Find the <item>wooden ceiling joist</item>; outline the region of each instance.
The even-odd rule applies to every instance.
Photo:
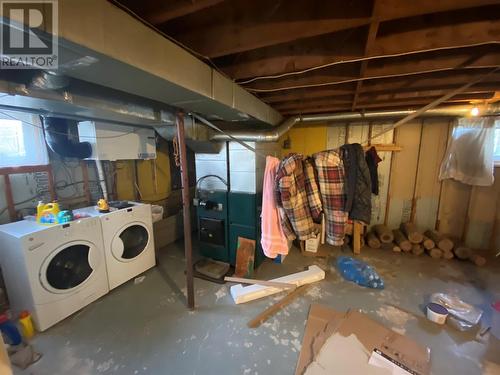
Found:
[[[211,64],[284,114],[311,113],[330,111],[355,111],[367,109],[404,108],[425,104],[448,89],[455,89],[493,68],[500,66],[500,4],[498,0],[423,0],[413,1],[391,0],[252,0],[175,0],[164,2],[145,0],[139,3],[133,0],[109,0],[123,5],[197,53],[210,59]],[[500,73],[496,73],[487,80],[448,100],[445,104],[476,100],[490,100],[500,83]]]
[[[191,1],[183,0],[178,0],[176,1],[170,1],[158,2],[161,4],[159,8],[151,10],[144,16],[146,20],[154,25],[160,25],[173,19],[185,16],[205,9],[214,6],[223,2],[225,0],[195,0]]]

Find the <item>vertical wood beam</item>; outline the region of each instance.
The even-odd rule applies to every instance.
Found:
[[[9,217],[11,221],[15,221],[17,217],[15,206],[13,198],[12,189],[9,175],[5,173],[4,177],[5,191],[5,195],[7,203],[8,213],[9,211]]]
[[[353,250],[354,254],[360,254],[361,252],[361,237],[363,234],[363,225],[359,222],[354,220],[353,225]]]
[[[177,135],[179,150],[182,188],[183,212],[184,236],[186,267],[187,306],[190,310],[194,309],[194,288],[193,271],[192,256],[191,225],[190,198],[189,187],[188,168],[186,146],[185,140],[184,115],[182,112],[178,112],[176,121]]]

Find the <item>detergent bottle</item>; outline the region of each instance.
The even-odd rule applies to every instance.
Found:
[[[37,207],[37,222],[41,224],[56,224],[58,223],[57,219],[57,215],[60,211],[59,206],[57,202],[52,202],[45,204],[40,201]]]
[[[27,340],[29,340],[34,336],[35,332],[32,319],[30,313],[27,311],[22,311],[19,316],[19,324],[21,328],[21,332],[23,337]]]

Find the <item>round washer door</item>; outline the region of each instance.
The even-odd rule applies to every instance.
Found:
[[[59,247],[49,255],[42,264],[39,275],[42,286],[50,292],[63,294],[73,292],[84,286],[90,279],[98,266],[101,257],[96,246],[92,243],[87,241],[74,241]]]
[[[143,223],[137,222],[129,223],[118,231],[112,241],[111,246],[111,251],[115,259],[122,262],[128,262],[132,261],[138,257],[144,252],[150,241],[150,234],[148,228]]]

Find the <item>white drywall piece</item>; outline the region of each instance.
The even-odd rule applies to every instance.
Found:
[[[230,291],[234,301],[238,304],[247,302],[264,297],[282,292],[284,289],[258,285],[252,285],[244,287],[240,284],[231,287]],[[314,265],[309,266],[308,270],[274,279],[270,281],[294,284],[298,287],[307,284],[322,280],[325,278],[325,273],[319,266]]]

